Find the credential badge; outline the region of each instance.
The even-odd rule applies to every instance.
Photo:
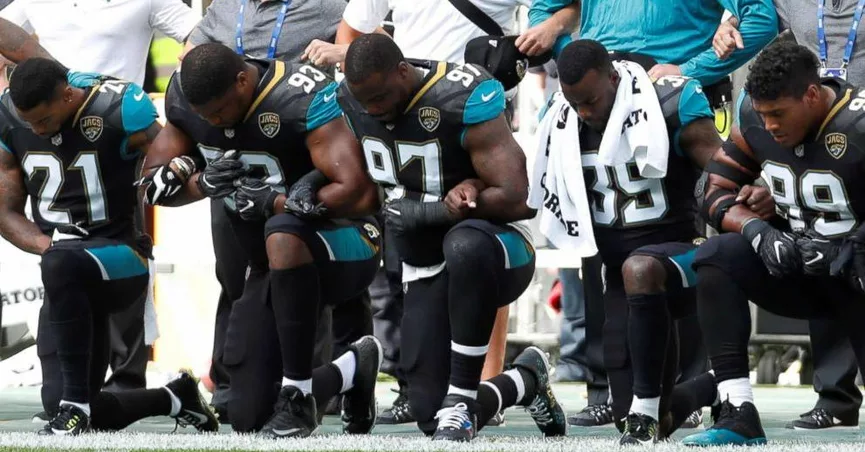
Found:
[[[259,114],[258,119],[258,124],[262,133],[268,138],[272,138],[278,134],[281,124],[280,117],[275,113],[268,112]]]
[[[837,133],[830,133],[825,136],[825,145],[829,154],[836,159],[839,159],[846,153],[848,140],[845,134],[835,132]]]
[[[94,142],[99,139],[103,131],[103,118],[96,116],[87,116],[80,119],[80,126],[81,132],[89,141]]]
[[[423,128],[429,132],[436,130],[440,123],[440,111],[436,108],[427,106],[419,109],[418,113],[419,121]]]

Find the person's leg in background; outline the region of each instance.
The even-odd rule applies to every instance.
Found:
[[[109,315],[108,322],[110,350],[109,358],[112,374],[105,383],[103,389],[110,392],[142,388],[146,387],[146,367],[149,360],[151,347],[146,345],[144,339],[144,313],[147,296],[146,292],[126,310]]]
[[[562,320],[560,332],[560,357],[556,366],[555,377],[556,381],[585,381],[586,377],[587,358],[586,351],[586,324],[584,290],[578,269],[558,269],[558,275],[561,286],[561,304]]]
[[[679,339],[679,371],[677,383],[685,382],[695,378],[705,373],[709,370],[708,356],[704,346],[698,316],[694,314],[675,321]],[[703,424],[702,409],[695,412],[679,427],[685,429],[696,428]]]
[[[574,426],[591,427],[607,425],[613,422],[613,415],[611,406],[609,402],[609,387],[606,370],[604,365],[603,332],[605,320],[604,301],[605,283],[603,277],[603,265],[600,256],[583,259],[581,270],[585,299],[586,323],[586,380],[588,396],[587,406],[580,412],[568,418],[568,423]]]
[[[816,430],[837,427],[851,427],[858,428],[859,410],[863,399],[860,391],[855,382],[858,369],[856,359],[848,337],[845,333],[844,327],[831,319],[811,319],[809,323],[811,347],[813,355],[814,373],[813,386],[818,395],[818,401],[813,409],[787,424],[786,428],[806,430]]]
[[[407,379],[402,362],[402,326],[404,307],[404,296],[402,278],[401,263],[393,242],[393,237],[384,226],[384,221],[379,221],[383,235],[383,264],[370,287],[373,309],[373,324],[376,338],[380,340],[384,350],[384,359],[381,371],[396,378],[399,386],[398,395],[392,406],[379,414],[376,422],[380,424],[399,424],[415,422],[415,418],[409,406]]]
[[[228,408],[230,383],[229,372],[224,362],[224,353],[225,339],[232,307],[235,301],[239,299],[243,293],[247,270],[247,261],[243,258],[245,254],[236,239],[230,223],[222,200],[211,200],[211,227],[216,267],[216,276],[221,288],[215,318],[214,341],[210,377],[215,387],[211,403],[219,415],[220,422],[229,423]]]

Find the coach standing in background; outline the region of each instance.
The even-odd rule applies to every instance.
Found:
[[[185,51],[205,43],[220,43],[243,55],[253,58],[269,58],[287,61],[298,61],[308,43],[316,39],[333,42],[347,0],[214,0],[207,9],[203,18],[188,39]],[[221,286],[221,292],[217,307],[213,354],[210,375],[216,387],[212,403],[220,415],[220,422],[227,423],[229,419],[226,409],[230,388],[229,375],[222,357],[225,336],[232,304],[242,295],[246,271],[246,261],[237,257],[243,254],[233,234],[222,200],[212,200],[211,205],[211,223],[216,263],[217,278]],[[342,303],[331,312],[330,308],[323,309],[316,335],[315,366],[329,361],[334,353],[341,354],[346,346],[363,335],[372,334],[371,316],[368,297],[363,303]],[[320,406],[329,401],[318,401]]]
[[[783,0],[775,0],[779,21],[780,30],[789,30],[799,45],[806,47],[819,57],[821,64],[821,76],[841,77],[860,89],[865,88],[865,30],[858,28],[865,6],[865,0]],[[853,350],[843,328],[830,319],[811,319],[809,325],[814,367],[814,387],[819,396],[814,408],[788,424],[788,428],[814,430],[838,427],[858,427],[859,411],[863,398],[855,382],[858,369]],[[747,39],[740,33],[738,20],[733,17],[719,27],[713,42],[716,53],[720,58],[736,58],[741,51],[742,44],[747,44]]]
[[[143,85],[148,51],[154,31],[159,31],[180,42],[184,41],[200,18],[180,0],[15,0],[0,12],[1,17],[37,35],[41,45],[64,66],[79,71],[100,73]],[[152,285],[146,297],[131,304],[129,310],[110,315],[110,364],[112,375],[105,385],[105,391],[145,388],[146,382],[146,366],[149,359],[149,346],[156,338],[155,325],[144,327],[145,305],[152,307]],[[57,397],[42,397],[48,400],[59,400],[60,380],[59,362],[52,345],[38,343],[41,333],[37,338],[38,353],[42,364],[43,394],[58,391]],[[136,213],[137,228],[144,230],[143,209]],[[53,413],[47,413],[49,421]]]

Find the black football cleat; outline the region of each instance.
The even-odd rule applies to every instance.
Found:
[[[550,377],[550,365],[546,353],[534,346],[530,346],[517,356],[510,367],[520,367],[532,373],[535,378],[535,392],[531,403],[525,408],[545,437],[565,436],[567,432],[567,422],[565,412],[553,393]]]
[[[344,433],[353,434],[369,434],[375,425],[377,410],[375,392],[376,381],[383,358],[383,349],[378,339],[373,336],[369,335],[363,337],[349,346],[349,350],[356,356],[356,367],[352,389],[346,392],[342,397],[342,406],[341,417]]]
[[[90,431],[90,417],[80,408],[73,405],[61,404],[57,413],[45,427],[37,432],[41,435],[51,435],[74,436]]]
[[[461,395],[453,394],[448,394],[443,401],[442,407],[437,413],[435,418],[438,422],[437,427],[432,437],[432,441],[449,441],[468,442],[475,438],[477,433],[478,417],[481,408],[476,400]]]
[[[179,426],[184,427],[192,426],[200,432],[217,432],[219,429],[219,421],[216,416],[199,391],[197,380],[190,374],[184,371],[175,379],[166,384],[165,388],[168,390],[180,400],[181,406],[179,413],[174,418]]]
[[[259,432],[258,436],[276,439],[283,438],[303,438],[308,437],[318,428],[316,403],[313,394],[304,396],[300,389],[287,385],[280,390],[277,401],[274,407],[274,413]]]

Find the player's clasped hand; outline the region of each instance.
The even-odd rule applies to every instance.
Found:
[[[854,288],[860,291],[865,291],[865,225],[861,226],[849,236],[845,238],[837,256],[832,262],[830,268],[830,275],[846,279],[851,282]]]
[[[762,220],[767,220],[776,214],[775,203],[770,191],[765,187],[750,185],[746,185],[741,188],[736,197],[736,201],[740,202],[749,208],[753,212],[757,213]]]
[[[742,233],[752,246],[772,276],[781,277],[797,273],[801,268],[801,259],[796,246],[796,239],[793,234],[780,231],[761,219],[755,218],[750,220],[743,226]]]
[[[456,218],[463,219],[468,217],[472,209],[477,208],[477,200],[480,192],[483,188],[483,183],[479,180],[471,179],[462,182],[450,190],[446,196],[444,202],[449,213]]]
[[[835,260],[839,253],[840,247],[838,242],[828,239],[813,231],[808,231],[805,235],[796,239],[797,248],[801,258],[803,273],[807,275],[816,276],[824,276],[829,274],[830,270],[830,264]]]
[[[176,195],[183,187],[191,174],[195,172],[195,163],[190,157],[186,156],[174,157],[169,164],[160,166],[150,172],[139,180],[135,182],[134,186],[140,186],[144,187],[143,199],[150,205],[161,205]]]
[[[235,196],[235,202],[238,213],[241,218],[246,221],[253,221],[266,219],[273,215],[273,206],[275,201],[279,194],[273,187],[259,179],[244,177],[238,181]]]
[[[239,153],[234,150],[229,150],[217,159],[207,164],[205,168],[198,178],[198,184],[199,188],[204,195],[210,198],[223,198],[235,191],[235,181],[243,177],[247,174],[248,170],[239,159]]]
[[[310,219],[321,218],[327,213],[327,209],[322,202],[318,202],[317,195],[320,188],[330,183],[326,176],[318,170],[313,170],[293,184],[289,190],[285,204],[286,211],[291,213],[300,218],[305,219]]]

